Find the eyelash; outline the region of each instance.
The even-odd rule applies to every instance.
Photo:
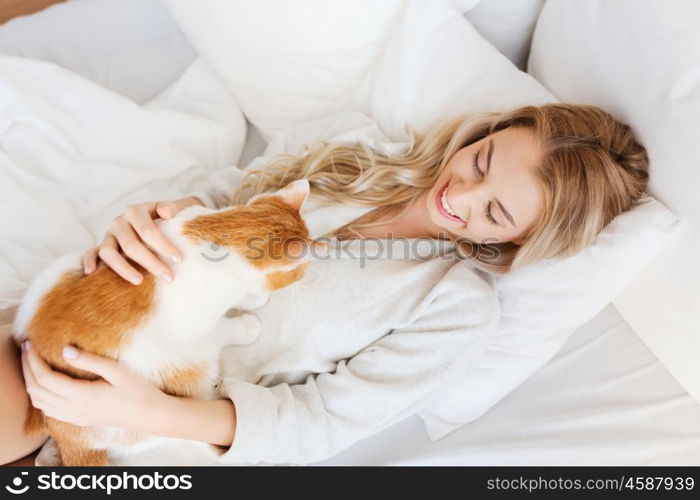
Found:
[[[491,212],[490,207],[491,203],[492,202],[488,201],[485,204],[485,211],[487,218],[491,224],[499,226],[500,225],[492,215]]]
[[[491,202],[487,201],[485,204],[485,213],[488,221],[492,224],[498,226],[500,225],[492,215],[490,210]],[[478,165],[478,154],[474,154],[473,167],[474,171],[478,177],[483,177],[484,173]]]
[[[473,160],[473,167],[474,171],[478,177],[483,177],[484,173],[478,165],[478,153],[474,155]]]

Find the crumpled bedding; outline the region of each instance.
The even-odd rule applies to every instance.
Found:
[[[0,55],[0,214],[0,309],[16,306],[31,279],[52,260],[66,253],[87,250],[102,238],[112,219],[133,203],[182,197],[205,187],[208,174],[217,169],[237,163],[246,137],[246,123],[232,95],[203,61],[196,60],[177,81],[143,106],[97,85],[80,76],[50,63]]]

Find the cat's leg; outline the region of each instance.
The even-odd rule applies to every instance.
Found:
[[[68,466],[95,466],[110,465],[107,453],[106,433],[103,428],[75,425],[49,417],[45,417],[45,422],[49,433],[55,442],[63,465]]]
[[[261,325],[260,321],[254,314],[248,313],[243,313],[232,317],[227,315],[221,316],[213,328],[210,335],[213,337],[216,344],[222,347],[226,345],[233,344],[242,345],[249,344],[257,340],[261,330]]]
[[[62,465],[67,466],[106,466],[110,465],[106,449],[92,449],[76,443],[57,441],[57,446],[61,459]]]

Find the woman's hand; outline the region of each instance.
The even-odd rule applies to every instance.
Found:
[[[231,446],[236,430],[236,408],[230,400],[202,400],[168,395],[151,383],[135,374],[116,361],[81,351],[69,346],[64,349],[64,359],[73,366],[100,375],[104,380],[91,381],[74,378],[53,370],[31,347],[29,340],[22,343],[21,363],[27,390],[33,406],[43,411],[47,416],[80,426],[109,426],[125,428],[148,434],[195,440],[222,446]]]
[[[33,406],[43,411],[47,416],[80,426],[113,426],[147,432],[153,428],[162,413],[161,409],[167,406],[171,397],[151,383],[132,372],[116,361],[75,349],[72,345],[64,348],[64,359],[73,366],[96,374],[105,379],[92,381],[74,378],[54,370],[31,348],[31,344],[27,341],[22,344],[21,363],[26,386]]]
[[[125,211],[114,219],[102,242],[97,246],[90,249],[83,255],[83,265],[85,274],[89,274],[96,269],[98,258],[102,260],[120,276],[136,285],[142,282],[143,277],[124,257],[119,251],[121,249],[126,255],[152,273],[169,282],[174,279],[171,269],[144,245],[144,241],[161,254],[169,256],[173,262],[181,262],[182,256],[153,221],[157,218],[170,219],[183,209],[192,205],[204,205],[197,197],[189,197],[172,201],[142,203],[128,206]]]

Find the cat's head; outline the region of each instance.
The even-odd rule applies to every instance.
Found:
[[[328,249],[327,244],[312,239],[300,212],[309,195],[310,188],[307,179],[301,179],[293,182],[273,193],[265,193],[254,196],[246,204],[196,217],[184,223],[183,234],[196,242],[205,242],[226,251],[231,251],[241,256],[258,269],[266,274],[267,286],[270,290],[281,288],[302,278],[307,266],[310,261],[327,255]]]

